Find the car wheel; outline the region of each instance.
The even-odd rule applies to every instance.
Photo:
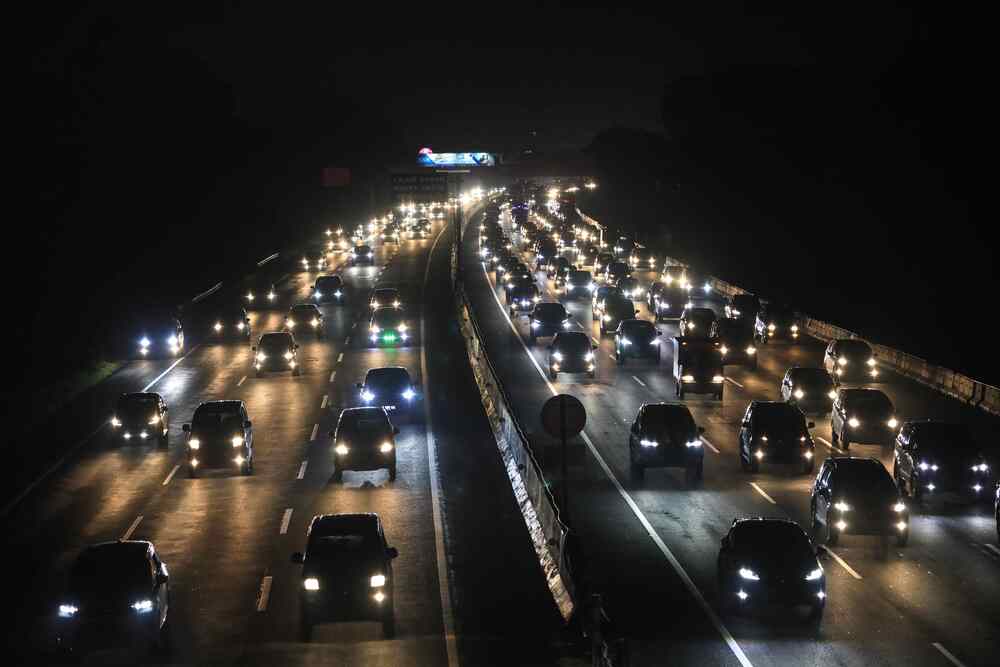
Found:
[[[681,399],[683,400],[685,396],[685,392],[683,388],[684,387],[679,386],[677,390],[677,396]]]
[[[662,355],[660,350],[658,346],[655,354],[654,359],[655,363],[658,364],[661,362]]]
[[[249,476],[252,472],[252,466],[249,459],[242,464],[241,469],[241,475],[245,476]]]

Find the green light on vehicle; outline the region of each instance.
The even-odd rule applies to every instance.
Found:
[[[390,332],[391,333],[386,333],[383,337],[383,342],[390,343],[394,343],[396,340],[396,336],[395,334]]]

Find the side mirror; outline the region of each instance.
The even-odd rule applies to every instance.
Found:
[[[294,552],[290,558],[291,563],[300,564],[304,563],[304,554],[301,552]]]
[[[808,429],[812,429],[815,428],[815,422],[811,421],[810,420],[807,424]]]
[[[698,430],[698,434],[701,435],[705,433],[705,427],[701,426],[699,426],[697,430]]]
[[[247,428],[251,428],[252,426],[252,421],[250,420],[248,420],[244,422],[244,427]]]
[[[168,575],[161,573],[156,574],[155,582],[157,586],[160,586],[166,584],[168,580]]]
[[[388,558],[393,559],[398,558],[399,554],[398,550],[394,547],[387,547],[386,554]]]
[[[395,426],[394,426],[392,430],[393,434],[396,435],[400,434],[400,430],[399,427]]]
[[[182,427],[182,431],[188,434],[191,430],[191,425],[187,423],[184,423]]]

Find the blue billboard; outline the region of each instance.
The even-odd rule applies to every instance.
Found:
[[[444,168],[455,167],[496,167],[496,158],[494,154],[483,152],[436,153],[425,147],[419,151],[417,161],[419,166]]]

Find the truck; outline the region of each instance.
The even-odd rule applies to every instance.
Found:
[[[716,400],[722,400],[724,392],[724,372],[722,356],[714,340],[695,339],[687,337],[673,337],[673,372],[676,388],[676,396],[683,400],[686,393],[713,394]]]

